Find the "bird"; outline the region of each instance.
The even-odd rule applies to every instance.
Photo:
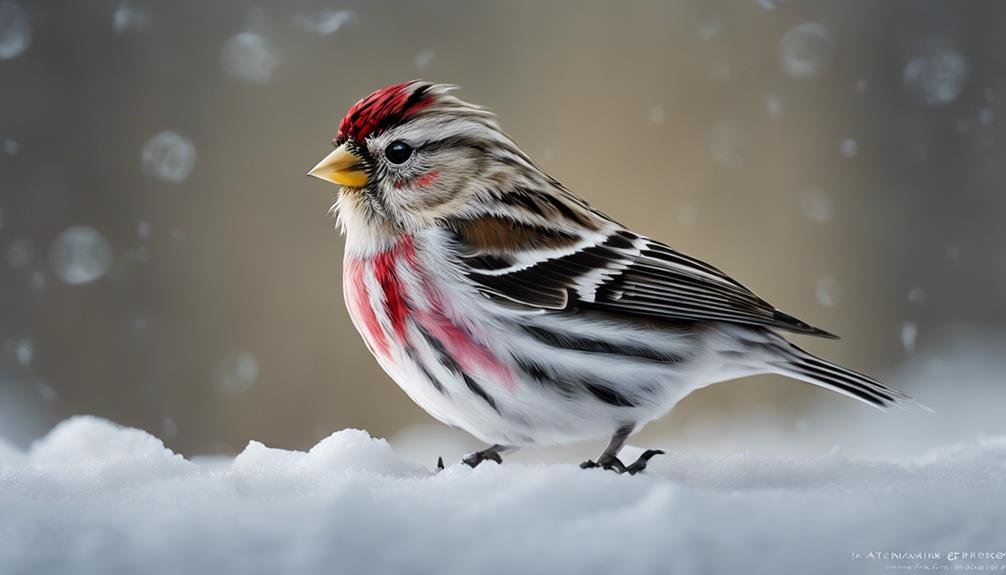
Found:
[[[838,337],[781,311],[715,267],[623,225],[586,202],[549,175],[501,129],[493,112],[454,96],[455,86],[415,80],[382,87],[351,106],[339,124],[332,150],[308,174],[340,187],[332,209],[345,239],[342,290],[351,321],[379,365],[415,403],[440,422],[463,429],[488,446],[461,459],[472,468],[487,460],[502,464],[502,456],[519,448],[608,439],[607,446],[598,458],[580,465],[636,475],[662,450],[649,449],[627,466],[617,456],[628,438],[646,424],[665,415],[685,396],[707,385],[756,374],[779,374],[854,398],[880,409],[912,403],[912,397],[877,380],[816,356],[784,338],[786,333],[832,338]]]

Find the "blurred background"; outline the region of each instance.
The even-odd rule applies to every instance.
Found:
[[[343,309],[341,285],[342,241],[328,212],[337,189],[303,175],[328,151],[339,120],[349,106],[378,87],[416,77],[461,85],[460,97],[495,109],[503,126],[551,175],[623,223],[719,266],[792,315],[845,336],[838,342],[799,340],[820,354],[894,382],[938,410],[936,415],[884,415],[839,396],[774,377],[727,383],[697,392],[637,438],[642,443],[738,451],[814,437],[815,445],[883,443],[870,428],[922,444],[1001,427],[1006,278],[1006,2],[736,0],[732,2],[461,2],[178,0],[0,1],[0,437],[23,446],[69,414],[90,413],[150,431],[186,455],[237,452],[252,438],[277,447],[304,449],[341,427],[362,427],[421,458],[432,448],[451,456],[479,446],[462,433],[448,431],[410,402],[370,357]]]

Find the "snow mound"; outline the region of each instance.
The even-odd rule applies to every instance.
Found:
[[[82,486],[102,490],[112,486],[142,485],[151,481],[184,476],[196,472],[195,466],[166,448],[161,440],[141,430],[121,427],[103,419],[89,416],[76,416],[61,422],[43,438],[34,443],[27,454],[30,466],[40,477],[69,487]]]
[[[337,432],[306,452],[279,450],[252,441],[238,457],[188,461],[145,432],[92,417],[75,417],[60,424],[24,453],[0,441],[0,572],[17,574],[252,573],[678,573],[883,572],[904,564],[1006,565],[1001,526],[1006,524],[1006,504],[1001,496],[1006,469],[1006,437],[994,437],[952,446],[906,461],[851,460],[835,450],[810,459],[777,459],[748,455],[716,458],[677,454],[654,459],[647,474],[631,477],[564,464],[485,464],[474,470],[455,463],[439,473],[399,458],[387,442],[355,429]],[[940,558],[919,561],[869,553],[940,553]],[[993,552],[992,557],[947,560],[946,552]],[[626,460],[640,451],[629,447]]]

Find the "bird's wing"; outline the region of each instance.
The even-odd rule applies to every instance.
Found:
[[[584,233],[524,222],[496,215],[446,223],[453,238],[462,271],[485,296],[504,305],[559,311],[593,310],[632,319],[662,319],[682,321],[713,321],[758,325],[825,337],[837,337],[780,311],[713,266],[680,253],[664,244],[634,233],[606,219],[604,228]]]

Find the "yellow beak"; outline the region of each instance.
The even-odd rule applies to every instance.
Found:
[[[365,187],[369,179],[364,165],[361,158],[349,151],[344,144],[334,150],[309,171],[308,175],[339,185],[357,188]]]

